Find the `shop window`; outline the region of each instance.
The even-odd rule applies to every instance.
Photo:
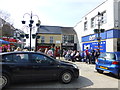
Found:
[[[74,43],[74,35],[64,35],[63,38],[63,43]]]

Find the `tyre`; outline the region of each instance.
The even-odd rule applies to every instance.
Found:
[[[9,75],[3,74],[0,76],[0,86],[3,88],[5,88],[9,86],[10,82],[10,78],[7,76]]]
[[[120,78],[120,72],[119,70],[117,77],[119,80]]]
[[[71,82],[73,80],[73,76],[72,72],[68,71],[63,72],[60,76],[60,80],[61,82],[66,84]]]
[[[103,73],[105,71],[97,69],[98,74],[99,73]]]

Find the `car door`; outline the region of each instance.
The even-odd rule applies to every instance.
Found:
[[[12,54],[13,60],[9,65],[9,69],[10,68],[12,73],[15,78],[19,78],[19,79],[23,78],[28,79],[26,78],[30,78],[31,72],[31,67],[28,65],[30,64],[28,54],[26,53],[14,53],[16,54]]]
[[[59,68],[59,64],[53,59],[43,54],[31,54],[30,57],[31,57],[32,67],[32,71],[34,71],[34,74],[36,78],[47,79],[53,79],[57,77],[58,76]]]

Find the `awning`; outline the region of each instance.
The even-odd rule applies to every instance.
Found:
[[[9,44],[9,42],[7,41],[3,41],[5,40],[0,39],[0,44]]]
[[[17,40],[12,38],[3,37],[2,39],[9,42],[17,42]]]

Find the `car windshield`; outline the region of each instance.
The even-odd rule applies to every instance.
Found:
[[[114,60],[112,59],[116,60],[115,54],[111,53],[103,53],[98,57],[100,58],[104,58],[108,60]]]

